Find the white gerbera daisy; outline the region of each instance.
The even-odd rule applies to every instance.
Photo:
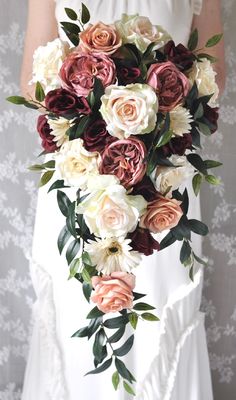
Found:
[[[50,127],[52,130],[51,134],[56,137],[52,140],[55,141],[58,147],[59,147],[64,143],[69,140],[69,138],[66,134],[66,132],[73,124],[74,120],[69,120],[63,117],[59,117],[58,119],[54,119],[48,118],[48,123]]]
[[[193,120],[193,119],[189,111],[183,107],[179,105],[173,109],[170,113],[170,128],[176,136],[183,136],[183,134],[189,133],[191,129],[191,125],[190,124]]]
[[[140,264],[141,260],[141,255],[138,251],[133,251],[130,245],[131,239],[126,239],[119,237],[121,238],[116,238],[98,239],[85,244],[85,251],[87,251],[90,257],[92,262],[96,267],[97,271],[107,275],[117,271],[129,272]]]

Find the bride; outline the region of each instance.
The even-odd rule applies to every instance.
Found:
[[[30,261],[31,274],[37,298],[34,308],[34,324],[25,376],[22,400],[125,400],[131,397],[121,389],[114,393],[110,378],[113,371],[93,376],[84,377],[85,373],[93,368],[92,361],[91,344],[84,339],[70,338],[73,333],[86,324],[85,317],[90,308],[82,296],[79,282],[75,280],[68,280],[68,270],[64,257],[59,255],[56,242],[64,221],[57,207],[55,193],[47,194],[47,187],[39,190],[32,254]],[[179,263],[180,244],[177,242],[171,247],[144,259],[137,271],[137,290],[148,294],[148,302],[156,306],[160,322],[155,324],[144,323],[138,327],[134,347],[125,360],[131,370],[137,378],[136,400],[213,400],[204,324],[204,315],[199,310],[203,278],[203,271],[201,265],[196,265],[194,282],[190,281],[187,270]],[[91,12],[92,23],[101,20],[106,23],[111,23],[120,18],[122,13],[133,14],[138,13],[149,18],[153,24],[160,25],[169,32],[176,42],[187,43],[191,29],[197,27],[199,31],[199,47],[203,47],[207,39],[213,35],[222,31],[220,12],[220,0],[83,0]],[[28,22],[22,71],[22,91],[27,96],[32,89],[27,85],[31,78],[33,53],[36,48],[58,37],[65,39],[58,22],[66,20],[65,7],[69,7],[79,11],[81,4],[80,0],[29,0]],[[222,92],[224,85],[224,61],[223,43],[215,47],[213,55],[219,59],[215,67],[218,73],[218,84]],[[199,198],[194,197],[189,181],[187,186],[190,197],[190,217],[200,219]],[[199,237],[193,237],[193,246],[198,255],[201,251],[201,243]]]

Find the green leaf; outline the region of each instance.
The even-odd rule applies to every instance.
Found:
[[[90,18],[90,13],[88,9],[84,3],[82,3],[82,7],[81,18],[82,23],[85,24],[89,22]]]
[[[104,315],[105,314],[96,307],[98,306],[95,306],[89,313],[86,318],[89,319],[94,319],[96,318]]]
[[[61,22],[62,28],[63,26],[66,30],[66,31],[70,33],[70,34],[79,35],[80,31],[81,31],[78,25],[77,24],[65,21],[66,22]]]
[[[78,18],[77,14],[73,9],[69,8],[65,8],[65,11],[68,17],[72,20],[76,21]]]
[[[23,105],[27,108],[35,110],[38,110],[40,107],[37,105],[30,102],[25,102]]]
[[[72,338],[77,337],[87,337],[88,335],[88,327],[86,327],[88,326],[84,327],[75,332],[72,336]]]
[[[216,177],[213,175],[207,175],[206,174],[205,179],[209,184],[215,185],[219,185],[221,183],[220,179]]]
[[[43,102],[44,98],[45,100],[45,95],[44,90],[41,84],[39,83],[41,82],[37,82],[36,84],[35,91],[35,97],[37,101],[42,102]]]
[[[134,335],[131,335],[123,345],[118,349],[114,350],[114,354],[119,357],[121,357],[125,355],[129,352],[133,345],[134,339]]]
[[[192,250],[190,245],[188,241],[184,241],[181,248],[180,255],[180,260],[182,264],[187,260],[188,260],[191,254]]]
[[[223,165],[222,163],[214,160],[205,160],[204,162],[206,170],[207,169],[209,169],[218,167]]]
[[[107,328],[112,329],[116,329],[121,327],[127,324],[129,321],[128,317],[125,315],[123,316],[121,316],[113,318],[108,319],[105,321],[104,322],[104,326]]]
[[[211,37],[206,43],[205,47],[210,48],[208,47],[212,47],[219,43],[223,36],[222,32],[221,34],[217,34]]]
[[[24,97],[20,96],[9,96],[11,97],[7,97],[6,100],[7,101],[13,104],[18,105],[24,105],[27,101]]]
[[[62,253],[63,249],[68,241],[70,239],[71,235],[66,226],[64,226],[61,231],[58,237],[57,244],[60,255]]]
[[[125,331],[125,326],[123,326],[117,330],[109,339],[108,337],[108,342],[111,343],[115,343],[119,341],[123,336]]]
[[[80,242],[77,240],[73,240],[69,245],[66,252],[66,259],[69,266],[78,253],[80,249]]]
[[[120,382],[120,377],[118,372],[116,371],[115,371],[112,376],[112,383],[115,390],[117,390],[118,387]]]
[[[82,272],[82,276],[85,283],[86,281],[86,283],[91,285],[91,277],[89,273],[86,268],[83,268]]]
[[[204,162],[201,157],[197,154],[188,154],[187,157],[188,160],[194,167],[205,175],[207,174],[207,171]]]
[[[191,234],[188,222],[186,215],[183,215],[180,220],[178,224],[178,225],[171,229],[172,234],[174,235],[177,240],[183,240],[184,238],[190,240],[191,236]]]
[[[72,236],[74,236],[76,240],[77,238],[77,234],[75,225],[76,223],[75,206],[75,202],[71,203],[68,209],[68,215],[66,219],[66,225],[68,229]]]
[[[135,310],[140,311],[144,311],[153,310],[156,308],[146,303],[140,302],[141,303],[136,303],[133,308]]]
[[[193,283],[194,281],[194,264],[192,264],[189,271],[189,276]]]
[[[43,164],[35,164],[30,166],[27,168],[31,171],[37,172],[39,171],[43,171],[44,169]]]
[[[176,238],[174,236],[172,232],[169,232],[162,240],[160,243],[160,250],[162,250],[167,247],[168,247],[173,244],[176,240]]]
[[[64,184],[64,180],[58,180],[56,181],[52,184],[48,190],[48,193],[53,190],[58,189],[67,188],[70,186],[65,186]]]
[[[206,136],[211,136],[211,131],[209,127],[207,127],[209,126],[205,124],[198,121],[198,123],[197,121],[200,132]]]
[[[130,323],[134,330],[135,329],[136,329],[138,321],[138,315],[135,313],[131,313],[128,315]]]
[[[198,195],[200,190],[201,184],[203,180],[203,178],[201,174],[196,174],[193,178],[192,183],[193,189],[196,196]]]
[[[103,320],[103,316],[100,316],[96,318],[90,320],[90,322],[88,326],[88,338],[89,340],[92,336],[97,330],[101,325]]]
[[[84,296],[89,303],[90,301],[90,297],[92,292],[92,288],[91,284],[87,283],[88,282],[83,282],[82,288]]]
[[[124,44],[125,49],[127,49],[132,58],[136,63],[138,66],[141,63],[142,59],[142,54],[134,44],[130,43],[125,43],[127,44]]]
[[[152,53],[154,48],[156,45],[156,44],[157,43],[153,42],[149,44],[147,48],[143,54],[143,57],[144,59],[149,57],[151,53]]]
[[[194,114],[194,119],[196,120],[202,118],[202,117],[204,114],[204,109],[202,104],[200,103],[195,113]]]
[[[83,117],[80,120],[80,121],[77,126],[75,135],[75,139],[78,138],[80,138],[83,134],[85,130],[89,124],[90,120],[90,116],[88,115]]]
[[[191,33],[188,43],[188,49],[191,51],[195,50],[198,44],[198,30],[196,29]]]
[[[82,262],[81,258],[75,258],[71,263],[69,267],[70,268],[70,272],[69,279],[73,278],[80,270],[82,266]]]
[[[93,347],[93,353],[96,359],[99,363],[102,353],[103,349],[103,345],[105,341],[106,338],[105,333],[103,328],[102,328],[96,333],[94,342]]]
[[[201,264],[207,267],[208,263],[204,260],[199,257],[194,253],[193,254],[193,255],[196,261]]]
[[[79,35],[77,34],[72,33],[67,30],[66,28],[62,27],[62,30],[65,32],[66,36],[67,36],[74,46],[78,46],[79,44]]]
[[[211,63],[214,63],[218,61],[218,59],[217,58],[212,56],[212,55],[205,53],[201,53],[197,54],[198,59],[202,59],[204,58],[208,59]]]
[[[200,235],[203,236],[207,235],[209,232],[207,225],[200,221],[195,219],[191,219],[187,222],[189,222],[189,226],[192,232],[193,231],[195,233]]]
[[[58,190],[57,193],[57,200],[59,208],[62,214],[66,217],[68,216],[69,211],[69,207],[70,207],[72,203],[66,194],[62,191]]]
[[[141,316],[142,318],[148,321],[159,321],[159,318],[153,314],[151,313],[145,312],[147,313],[142,313]]]
[[[135,393],[131,386],[127,383],[128,382],[123,381],[123,385],[125,390],[126,390],[126,392],[134,396],[135,396]]]
[[[156,145],[157,148],[163,146],[168,143],[171,139],[173,134],[173,131],[171,130],[167,131],[166,131],[159,139]]]
[[[115,365],[119,374],[125,379],[127,380],[131,383],[136,380],[135,379],[133,376],[122,361],[117,358],[115,358]]]
[[[196,127],[192,127],[191,134],[192,138],[192,142],[193,146],[195,146],[199,148],[201,148],[200,138],[200,134],[197,128],[196,130]]]
[[[137,300],[138,300],[146,296],[146,294],[144,294],[138,293],[133,291],[134,301]]]
[[[89,375],[90,374],[96,374],[100,373],[104,371],[110,367],[112,363],[112,358],[109,359],[103,363],[100,367],[98,367],[95,369],[85,374],[85,376]]]
[[[53,175],[55,171],[54,170],[50,170],[48,171],[47,171],[42,175],[40,180],[39,187],[41,187],[45,185],[49,182]]]

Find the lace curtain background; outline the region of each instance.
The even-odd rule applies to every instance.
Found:
[[[40,148],[35,129],[35,118],[32,111],[11,106],[4,101],[5,97],[19,92],[19,74],[21,61],[27,6],[27,0],[1,0],[2,11],[0,15],[0,143],[0,278],[0,400],[20,400],[28,344],[31,328],[31,311],[35,297],[30,280],[28,262],[26,256],[31,246],[37,191],[37,176],[27,171],[27,166],[34,162]],[[209,257],[210,262],[205,274],[205,284],[202,304],[202,308],[206,314],[206,325],[212,372],[215,400],[232,400],[235,396],[236,385],[235,381],[236,361],[236,293],[235,289],[236,277],[236,237],[235,233],[236,219],[235,169],[236,161],[236,139],[234,126],[236,122],[236,43],[233,38],[236,13],[236,3],[232,0],[223,0],[223,13],[225,33],[228,76],[225,93],[222,99],[220,128],[218,133],[213,135],[205,150],[205,154],[208,158],[221,159],[225,166],[217,171],[224,183],[219,187],[204,188],[202,192],[202,208],[203,218],[209,225],[211,233],[204,243],[204,254]]]

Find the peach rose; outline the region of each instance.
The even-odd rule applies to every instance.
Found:
[[[114,312],[118,312],[124,309],[133,307],[133,296],[132,291],[135,286],[135,277],[134,275],[118,271],[120,272],[113,272],[111,275],[97,276],[92,277],[92,283],[95,293],[91,296],[91,300],[95,303],[100,310],[105,313]]]
[[[85,30],[80,33],[80,44],[79,46],[83,51],[92,53],[95,52],[100,53],[104,53],[108,55],[112,54],[122,45],[122,41],[117,31],[113,25],[107,25],[101,22],[99,22],[94,25],[89,25]]]
[[[171,199],[160,196],[159,198],[149,203],[147,207],[147,210],[141,218],[140,223],[140,227],[149,229],[152,233],[158,233],[171,228],[175,227],[178,223],[183,214],[182,210],[180,206],[181,202],[175,199]]]

